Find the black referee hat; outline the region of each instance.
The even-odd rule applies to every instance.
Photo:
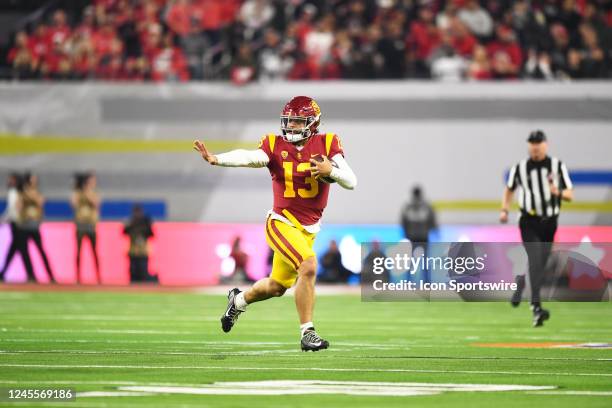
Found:
[[[533,130],[529,135],[527,142],[532,143],[539,143],[543,142],[547,140],[545,133],[541,130]]]

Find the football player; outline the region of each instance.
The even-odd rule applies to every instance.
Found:
[[[306,351],[316,351],[328,348],[330,344],[318,335],[313,324],[313,315],[317,266],[316,256],[312,248],[316,235],[320,229],[320,219],[327,204],[330,183],[336,182],[345,189],[354,189],[357,182],[355,174],[344,159],[344,153],[339,139],[334,133],[318,133],[322,114],[318,105],[311,97],[297,96],[286,104],[281,115],[281,135],[269,134],[263,137],[257,150],[240,149],[216,155],[212,154],[200,140],[194,141],[194,147],[209,164],[230,167],[267,167],[271,175],[274,199],[273,209],[268,212],[265,230],[266,241],[274,252],[272,270],[269,277],[259,280],[249,289],[243,292],[236,287],[229,292],[227,308],[221,319],[222,328],[225,333],[230,331],[241,313],[245,312],[249,304],[282,295],[295,284],[295,302],[300,321],[301,337],[301,350]]]

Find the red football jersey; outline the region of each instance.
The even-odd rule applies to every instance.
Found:
[[[263,137],[258,147],[265,152],[269,158],[268,168],[272,177],[274,201],[273,211],[283,216],[283,210],[287,210],[292,215],[303,225],[312,225],[319,221],[327,204],[330,185],[315,179],[309,169],[312,165],[308,160],[318,154],[328,156],[330,159],[338,153],[344,155],[339,138],[333,133],[317,134],[310,137],[300,150],[293,144],[286,141],[280,136],[272,134]]]

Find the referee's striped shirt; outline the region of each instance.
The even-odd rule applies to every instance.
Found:
[[[508,176],[507,187],[513,192],[518,186],[519,192],[519,197],[518,201],[521,212],[532,216],[551,217],[559,215],[561,203],[561,198],[552,195],[550,189],[550,183],[554,184],[559,190],[572,189],[572,183],[566,166],[562,161],[557,158],[547,156],[544,160],[537,162],[530,159],[524,159],[511,168]]]

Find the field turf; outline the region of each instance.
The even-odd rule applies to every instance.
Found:
[[[545,406],[550,407],[612,407],[612,349],[482,347],[475,344],[508,343],[612,343],[612,307],[610,303],[548,303],[553,318],[542,328],[532,328],[527,304],[513,310],[508,303],[362,303],[357,295],[324,295],[317,299],[316,329],[331,342],[331,349],[315,353],[300,353],[295,307],[291,296],[252,305],[230,334],[222,334],[218,319],[225,305],[225,296],[194,293],[53,292],[0,291],[0,387],[75,387],[78,393],[75,402],[49,403],[45,406],[94,407],[322,407],[428,407],[432,406],[487,407]],[[556,387],[542,390],[501,391],[479,391],[482,385],[494,384]],[[0,403],[11,406],[36,406],[41,404]],[[223,384],[219,383],[273,381],[251,384]],[[303,392],[310,386],[311,395],[290,394]],[[462,384],[475,384],[468,393]],[[398,389],[406,393],[397,397]]]

